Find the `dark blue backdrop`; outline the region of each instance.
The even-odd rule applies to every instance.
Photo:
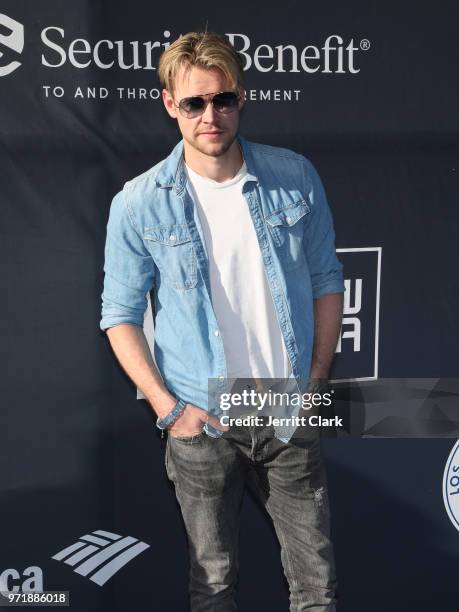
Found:
[[[98,330],[105,230],[110,200],[126,181],[163,159],[180,137],[158,99],[127,98],[127,88],[159,89],[155,68],[160,48],[153,47],[150,69],[144,55],[140,69],[122,69],[108,45],[98,47],[107,69],[94,65],[94,48],[99,40],[123,41],[129,65],[129,41],[165,43],[192,29],[210,29],[236,35],[236,47],[249,39],[252,60],[257,46],[293,45],[299,55],[308,44],[318,48],[317,72],[295,71],[286,51],[283,71],[246,69],[246,89],[254,92],[246,105],[240,131],[250,140],[290,147],[312,160],[323,180],[334,216],[338,249],[381,247],[378,377],[453,377],[458,376],[457,275],[458,179],[458,3],[451,1],[363,2],[255,2],[157,4],[145,1],[43,1],[2,0],[0,12],[24,26],[24,48],[18,25],[14,40],[0,38],[0,67],[19,61],[20,66],[0,78],[1,258],[4,283],[1,323],[4,379],[1,406],[0,578],[20,587],[30,565],[42,570],[44,590],[70,590],[73,610],[109,612],[128,609],[186,611],[187,560],[185,534],[172,487],[164,471],[164,443],[157,434],[152,412],[118,366],[106,339]],[[444,510],[441,485],[445,462],[454,440],[329,439],[323,442],[329,479],[341,612],[457,611],[459,534]],[[275,534],[250,496],[244,499],[241,538],[240,609],[277,612],[288,608]],[[101,587],[51,556],[96,529],[134,537],[151,545]],[[342,73],[338,71],[338,52],[330,53],[330,72],[325,72],[325,40],[334,34],[355,47],[352,74],[344,52]],[[374,364],[374,354],[362,365],[348,347],[340,357],[347,376],[369,376],[361,369]],[[363,334],[376,334],[374,292],[371,315]],[[77,88],[96,88],[96,98],[74,97]],[[260,100],[261,92],[276,90],[282,99]],[[297,102],[284,100],[284,92],[299,91]],[[0,37],[9,34],[1,17]],[[61,98],[52,93],[53,87],[63,87]]]

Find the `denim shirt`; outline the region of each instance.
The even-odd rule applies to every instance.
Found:
[[[167,157],[142,174],[128,181],[112,200],[106,236],[101,330],[123,323],[143,326],[148,291],[152,290],[152,307],[154,319],[154,359],[166,386],[173,395],[197,406],[218,417],[222,414],[219,405],[209,400],[209,379],[217,392],[229,391],[223,342],[212,304],[207,251],[199,218],[187,181],[181,140]],[[316,170],[307,158],[288,149],[252,142],[237,134],[248,170],[243,191],[257,235],[267,278],[291,367],[291,378],[305,380],[310,374],[314,333],[313,300],[325,294],[344,292],[342,266],[336,256],[333,223],[323,186]],[[275,436],[287,443],[293,432],[275,428]],[[206,422],[203,430],[213,438],[222,434]]]

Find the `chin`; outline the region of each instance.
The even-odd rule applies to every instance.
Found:
[[[222,155],[227,152],[233,142],[235,137],[234,136],[230,138],[227,138],[223,141],[212,143],[207,143],[203,144],[195,141],[196,145],[195,148],[207,155],[217,157]]]
[[[223,144],[217,144],[212,146],[206,147],[203,148],[202,152],[210,156],[217,157],[218,157],[224,154],[229,149],[229,145]]]

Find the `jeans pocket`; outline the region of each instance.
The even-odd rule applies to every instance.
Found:
[[[206,435],[204,431],[203,431],[190,435],[192,436],[173,436],[169,433],[168,437],[172,441],[176,441],[181,444],[187,445],[196,444],[200,444],[203,440]]]

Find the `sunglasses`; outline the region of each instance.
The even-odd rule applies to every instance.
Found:
[[[187,118],[193,118],[203,114],[209,102],[210,101],[217,112],[224,114],[228,114],[236,110],[240,97],[237,93],[230,91],[225,91],[223,92],[203,94],[198,96],[187,97],[180,100],[178,106],[180,113]]]

